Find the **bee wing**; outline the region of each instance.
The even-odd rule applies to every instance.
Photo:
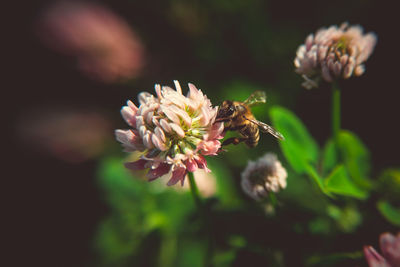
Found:
[[[266,103],[266,101],[267,97],[265,92],[257,90],[258,91],[253,92],[243,103],[250,107],[259,104]]]
[[[285,139],[283,135],[279,132],[269,125],[265,123],[261,122],[257,120],[249,119],[245,117],[246,119],[255,124],[258,125],[260,130],[265,133],[268,133],[281,140],[283,140]]]

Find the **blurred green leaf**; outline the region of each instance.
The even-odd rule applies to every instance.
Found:
[[[334,169],[325,181],[325,188],[329,191],[336,194],[354,197],[360,199],[365,199],[368,195],[368,193],[357,185],[350,179],[344,165],[340,165]]]
[[[201,240],[190,240],[192,241],[185,240],[179,247],[179,251],[177,259],[177,266],[185,267],[188,266],[198,267],[205,266],[205,262],[204,261],[206,248],[205,250],[204,242],[201,242]]]
[[[338,161],[337,153],[333,140],[328,140],[324,147],[322,155],[322,174],[324,175],[328,175],[334,168],[337,165]]]
[[[318,255],[314,255],[308,258],[306,262],[306,266],[310,266],[308,267],[315,266],[348,266],[349,263],[345,264],[343,262],[344,260],[353,259],[359,259],[363,258],[363,254],[362,251],[355,251],[357,252],[353,252],[335,253],[322,255],[320,254]],[[339,263],[343,264],[339,265]]]
[[[172,266],[177,256],[176,247],[177,237],[185,228],[187,217],[195,209],[190,193],[179,191],[165,185],[166,181],[162,178],[150,183],[132,174],[124,167],[122,158],[106,158],[100,162],[98,173],[98,181],[105,193],[105,197],[111,209],[111,214],[101,223],[96,236],[96,248],[99,253],[102,263],[107,266],[132,266],[132,262],[140,261],[144,264],[150,262],[140,255],[142,247],[146,244],[153,247],[154,256],[151,262],[158,261],[163,261],[163,266]],[[157,250],[154,246],[155,241],[157,245]]]
[[[378,183],[378,188],[379,192],[385,196],[388,200],[399,201],[400,201],[400,170],[398,169],[387,169],[379,176]]]
[[[284,155],[295,171],[299,173],[307,173],[310,165],[310,163],[315,166],[318,161],[318,157],[319,149],[317,144],[310,134],[308,132],[306,128],[297,116],[283,107],[275,106],[270,109],[270,114],[274,127],[284,135],[285,139],[286,140],[279,142]]]
[[[352,180],[358,185],[368,190],[371,186],[371,182],[369,181],[370,161],[370,157],[368,149],[366,147],[356,135],[348,131],[342,130],[339,134],[338,141],[338,145],[340,153],[340,156],[344,163]]]
[[[315,181],[321,191],[325,194],[329,196],[332,196],[329,191],[329,190],[326,189],[322,178],[320,176],[315,168],[310,164],[309,163],[306,167],[306,171],[309,176]]]
[[[309,222],[308,225],[309,231],[314,234],[320,234],[329,235],[332,231],[332,220],[328,218],[320,216],[317,217]]]
[[[209,169],[211,169],[216,178],[217,186],[217,195],[220,202],[227,207],[232,208],[240,204],[240,198],[237,191],[235,187],[233,176],[231,172],[221,159],[215,158],[208,158],[207,161]]]
[[[353,205],[349,205],[343,208],[339,208],[338,206],[333,205],[329,205],[327,208],[327,214],[333,219],[334,219],[340,231],[347,233],[349,233],[355,231],[358,226],[362,223],[362,216],[357,207]]]
[[[377,208],[386,220],[393,224],[393,225],[400,226],[400,209],[398,206],[397,208],[393,206],[388,202],[383,200],[377,202]]]

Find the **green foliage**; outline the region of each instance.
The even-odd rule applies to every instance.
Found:
[[[324,176],[327,175],[334,169],[338,162],[338,157],[334,142],[330,139],[325,145],[322,154],[322,172]]]
[[[371,185],[369,180],[370,162],[370,158],[369,151],[359,138],[354,134],[349,131],[342,130],[339,134],[338,146],[340,155],[339,156],[343,162],[350,176],[357,185],[364,188],[368,189]]]
[[[391,200],[400,202],[400,170],[398,169],[386,169],[379,177],[378,183],[377,185],[378,191],[388,199]]]
[[[274,127],[284,135],[285,140],[280,142],[281,149],[286,158],[295,171],[301,174],[310,172],[310,163],[314,166],[318,163],[319,149],[317,144],[308,132],[306,128],[300,120],[290,111],[282,107],[275,106],[270,109],[270,114]]]
[[[386,220],[390,222],[392,224],[398,226],[400,226],[400,209],[398,206],[397,208],[392,205],[389,202],[382,200],[377,202],[377,208]]]
[[[101,162],[98,175],[100,185],[106,192],[106,199],[112,211],[111,215],[100,225],[96,240],[96,248],[105,265],[129,266],[132,261],[143,260],[145,265],[146,258],[141,258],[140,249],[144,244],[149,244],[155,252],[159,253],[160,257],[164,262],[163,266],[171,266],[176,257],[175,241],[177,228],[184,226],[187,217],[194,208],[192,199],[188,193],[178,192],[164,185],[165,181],[157,181],[150,183],[132,175],[129,171],[124,168],[122,160],[117,158],[107,158]]]
[[[361,199],[365,199],[368,195],[366,191],[357,186],[350,178],[347,172],[345,167],[342,165],[337,166],[325,180],[325,189],[330,192],[342,195],[349,196]]]
[[[353,134],[347,131],[341,131],[339,134],[337,147],[332,140],[328,141],[321,153],[317,144],[301,121],[291,112],[281,107],[272,107],[270,113],[273,123],[277,130],[284,135],[286,140],[280,142],[281,149],[288,162],[297,173],[302,174],[306,174],[315,181],[319,187],[326,195],[331,196],[331,193],[363,199],[368,197],[368,189],[370,188],[368,179],[370,162],[368,151],[359,139]]]

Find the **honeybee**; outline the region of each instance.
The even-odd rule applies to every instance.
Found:
[[[284,140],[283,135],[267,124],[257,120],[252,113],[250,108],[255,105],[263,103],[266,103],[266,94],[262,91],[255,91],[244,102],[227,100],[222,103],[218,110],[216,122],[225,122],[225,131],[237,131],[242,136],[241,138],[235,137],[230,138],[224,141],[222,145],[224,146],[232,143],[236,145],[243,141],[249,147],[256,147],[259,141],[259,131],[266,133],[269,133],[280,140]]]

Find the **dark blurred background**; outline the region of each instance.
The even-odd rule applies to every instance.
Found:
[[[10,173],[2,177],[12,183],[11,195],[6,203],[12,214],[6,218],[11,222],[9,247],[16,251],[13,261],[17,266],[20,261],[39,262],[41,266],[85,266],[94,256],[92,243],[99,221],[107,215],[109,209],[95,180],[96,160],[104,152],[122,154],[113,140],[113,128],[126,128],[118,112],[127,99],[135,99],[138,92],[145,90],[152,92],[155,83],[172,85],[172,79],[178,79],[182,85],[192,82],[206,93],[215,104],[235,96],[244,99],[248,93],[256,89],[264,89],[269,97],[268,105],[282,105],[294,111],[302,120],[322,146],[330,134],[330,88],[324,83],[320,88],[308,91],[301,87],[301,77],[294,73],[293,61],[297,48],[308,34],[322,27],[347,21],[351,24],[361,24],[366,32],[373,31],[379,36],[376,49],[366,64],[366,72],[362,77],[352,79],[342,84],[342,127],[356,133],[371,150],[374,175],[378,174],[384,167],[400,166],[399,147],[398,60],[396,11],[384,1],[362,0],[318,1],[200,0],[98,1],[103,8],[98,12],[111,11],[111,24],[109,32],[122,31],[104,43],[112,43],[111,48],[122,51],[135,46],[139,54],[127,59],[121,54],[116,63],[108,60],[96,62],[91,56],[103,53],[101,46],[95,54],[84,58],[91,40],[86,43],[76,39],[71,47],[61,47],[62,37],[57,35],[64,25],[53,28],[48,26],[51,21],[63,20],[63,15],[51,8],[55,2],[38,0],[16,4],[6,18],[6,26],[11,37],[3,41],[7,47],[6,52],[7,83],[3,88],[7,138],[5,142],[11,156]],[[85,23],[101,23],[97,16],[107,16],[97,13],[93,19],[83,20],[71,28],[85,29]],[[98,29],[91,26],[78,38],[84,38]],[[108,66],[121,64],[111,71],[107,67],[96,69],[101,64]],[[120,29],[128,25],[132,34]],[[87,125],[86,132],[81,134],[81,125]],[[51,10],[56,14],[52,17],[46,17]],[[71,137],[72,132],[79,136]]]

